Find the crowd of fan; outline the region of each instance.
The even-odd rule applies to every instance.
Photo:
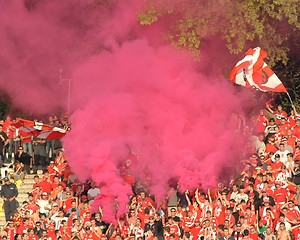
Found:
[[[14,157],[15,161],[14,181],[23,180],[27,174],[35,173],[41,163],[43,170],[42,178],[35,174],[33,189],[28,194],[28,200],[21,203],[17,209],[5,207],[15,200],[18,191],[9,178],[5,177],[1,192],[2,200],[9,202],[4,208],[7,222],[1,231],[2,239],[78,239],[89,240],[93,239],[110,240],[132,239],[137,240],[196,240],[218,239],[223,240],[249,240],[300,239],[300,211],[298,207],[300,196],[300,119],[293,110],[289,118],[280,105],[275,112],[267,105],[268,110],[274,114],[274,118],[268,118],[263,111],[253,119],[256,135],[253,139],[253,153],[248,159],[243,160],[244,168],[236,179],[232,181],[230,187],[215,187],[207,190],[199,189],[182,193],[175,188],[172,195],[159,203],[155,202],[155,197],[148,195],[142,185],[131,180],[134,195],[129,197],[128,212],[117,220],[118,224],[108,223],[102,220],[102,212],[100,207],[98,213],[90,213],[91,204],[96,196],[100,194],[100,189],[92,182],[80,183],[70,169],[61,147],[55,148],[53,142],[24,136],[18,136],[13,132],[7,139],[19,137],[21,142],[29,138],[34,150],[30,152],[27,141],[19,145]],[[3,146],[10,144],[2,132],[8,132],[8,124],[4,122],[3,129],[0,133]],[[5,196],[7,189],[11,190],[16,195]],[[128,181],[131,177],[126,175]]]

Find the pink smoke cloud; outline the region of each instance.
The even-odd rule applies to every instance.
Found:
[[[64,139],[64,144],[72,169],[82,181],[93,180],[101,187],[101,194],[94,203],[93,210],[97,211],[99,205],[103,207],[104,219],[112,221],[126,211],[126,206],[131,190],[120,175],[119,166],[132,155],[136,156],[131,165],[131,172],[136,179],[149,182],[149,189],[159,200],[166,194],[168,181],[172,178],[177,178],[182,190],[196,188],[200,183],[206,187],[213,185],[223,177],[223,168],[236,165],[242,146],[241,136],[232,122],[233,113],[242,116],[248,99],[244,92],[236,93],[233,86],[221,74],[217,62],[212,62],[208,50],[202,57],[200,62],[195,62],[190,54],[171,48],[163,39],[164,27],[157,24],[150,28],[140,26],[135,15],[142,6],[142,1],[119,1],[109,6],[98,4],[94,1],[54,1],[25,1],[33,3],[28,8],[23,1],[0,1],[4,14],[0,15],[0,44],[5,47],[0,54],[0,78],[0,87],[10,94],[16,106],[42,113],[48,112],[58,107],[66,100],[64,94],[65,90],[59,86],[59,70],[62,66],[66,68],[67,76],[72,78],[72,130]]]
[[[225,166],[237,164],[236,152],[242,150],[239,144],[241,137],[237,131],[237,126],[230,123],[234,113],[241,114],[246,98],[239,94],[235,94],[233,86],[223,77],[217,73],[212,77],[207,77],[197,70],[198,65],[188,53],[180,53],[168,46],[153,47],[146,39],[125,41],[120,47],[116,47],[109,51],[104,51],[99,55],[92,58],[78,69],[73,75],[74,85],[75,104],[77,108],[72,115],[73,130],[64,140],[68,155],[71,160],[72,170],[81,175],[83,180],[90,179],[95,180],[100,186],[104,186],[105,194],[119,203],[118,214],[123,213],[130,193],[118,171],[118,166],[133,153],[138,157],[131,165],[131,171],[136,178],[142,181],[145,176],[150,176],[150,191],[160,198],[166,194],[168,181],[172,178],[178,178],[182,189],[195,188],[202,184],[206,187],[214,185],[219,181],[221,172]],[[100,198],[98,202],[105,210],[109,201]],[[112,220],[114,216],[110,205],[109,216],[104,216]],[[80,144],[80,149],[76,148]]]

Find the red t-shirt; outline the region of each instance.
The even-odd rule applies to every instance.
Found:
[[[295,126],[291,129],[293,129],[293,134],[296,138],[300,138],[300,126]]]
[[[42,181],[38,184],[43,190],[43,192],[50,193],[51,193],[52,189],[51,184],[47,181]]]
[[[277,188],[274,192],[274,195],[276,203],[281,203],[286,202],[286,197],[288,196],[287,191],[286,189],[282,188],[278,189]]]
[[[6,133],[8,137],[9,138],[13,138],[13,132],[14,131],[10,130],[10,128],[13,123],[12,121],[5,120],[5,122],[3,124],[3,129]]]
[[[10,240],[14,240],[14,237],[17,233],[17,229],[15,228],[6,228],[4,229],[7,233],[7,239]]]
[[[39,239],[37,235],[28,235],[28,240],[39,240]]]
[[[295,237],[295,240],[300,240],[300,232],[299,227],[297,228],[295,228],[292,232],[291,234]]]
[[[83,238],[83,240],[96,240],[100,239],[95,233],[91,232],[90,234],[86,233]]]
[[[279,125],[280,123],[281,118],[284,117],[287,119],[287,113],[284,111],[279,112],[278,110],[274,111],[273,113],[276,117],[276,123],[275,121],[276,125]]]

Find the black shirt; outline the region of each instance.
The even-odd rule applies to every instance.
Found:
[[[11,183],[9,185],[5,184],[2,186],[1,193],[1,197],[4,197],[8,199],[15,197],[19,196],[18,195],[18,190],[15,184]]]
[[[30,161],[31,157],[28,153],[22,152],[22,153],[19,157],[19,153],[18,152],[15,156],[15,160],[19,161],[19,162],[24,164],[25,165],[30,165]]]

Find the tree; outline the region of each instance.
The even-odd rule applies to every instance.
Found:
[[[237,1],[227,0],[203,1],[205,0],[190,0],[184,1],[176,0],[170,1],[166,0],[154,1],[149,0],[147,6],[143,12],[137,14],[137,17],[142,25],[150,25],[161,20],[169,19],[168,24],[167,36],[174,46],[186,48],[198,56],[207,36],[221,36],[231,54],[237,54],[246,51],[250,47],[254,47],[259,46],[268,53],[268,63],[271,67],[277,62],[281,61],[283,64],[287,64],[290,47],[287,44],[289,37],[295,36],[299,37],[300,27],[299,19],[300,7],[298,0],[241,0]]]

